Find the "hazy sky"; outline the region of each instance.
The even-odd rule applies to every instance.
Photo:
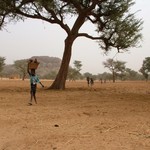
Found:
[[[20,22],[15,24],[11,23],[12,24],[7,25],[6,30],[0,31],[0,56],[7,58],[5,62],[7,64],[13,64],[14,60],[23,59],[29,58],[33,56],[44,56],[57,57],[62,58],[64,47],[64,40],[66,36],[65,32],[58,26],[49,24],[39,20],[29,20],[29,19],[24,22]],[[150,7],[150,0],[135,0],[136,4],[133,6],[133,11],[141,10],[135,15],[139,18],[143,19],[144,23],[142,32],[143,36],[143,40],[140,48],[131,48],[128,52],[117,54],[115,58],[117,60],[121,60],[127,62],[126,67],[130,68],[136,71],[139,70],[145,57],[150,57]],[[73,66],[74,60],[78,60],[82,62],[82,73],[89,72],[95,74],[102,73],[105,71],[109,71],[101,65],[106,59],[115,57],[116,51],[114,50],[112,51],[106,56],[95,41],[90,40],[85,38],[78,38],[74,43],[70,65]],[[85,28],[91,31],[92,27],[86,25]]]

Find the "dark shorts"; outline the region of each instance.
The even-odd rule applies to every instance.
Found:
[[[36,89],[37,85],[35,84],[31,84],[31,91],[32,93],[36,93]]]

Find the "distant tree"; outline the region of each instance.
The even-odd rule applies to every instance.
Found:
[[[91,78],[94,80],[97,80],[97,75],[95,75],[93,74]]]
[[[87,72],[82,75],[85,77],[85,78],[94,76],[92,74],[92,73]]]
[[[126,62],[122,61],[115,61],[115,68],[116,76],[120,78],[122,81],[124,77],[125,76],[125,72],[126,66],[125,67]]]
[[[0,57],[0,75],[2,71],[5,64],[5,58],[4,57]]]
[[[74,64],[75,69],[79,72],[81,71],[81,67],[82,67],[81,61],[79,61],[75,60],[73,64]]]
[[[75,69],[70,66],[68,72],[68,76],[67,77],[69,81],[75,81],[76,79],[76,71],[77,73],[76,69]]]
[[[117,76],[123,77],[122,76],[125,70],[125,63],[127,62],[119,61],[115,61],[112,59],[108,59],[104,62],[103,63],[104,67],[109,69],[111,71],[113,78],[113,82],[115,82]]]
[[[103,80],[106,82],[106,80],[110,80],[109,81],[113,79],[112,74],[107,72],[104,72],[102,75]]]
[[[149,77],[147,70],[144,70],[146,69],[142,66],[139,71],[140,72],[141,72],[144,77],[147,82],[148,80],[148,75]]]
[[[139,72],[141,72],[146,80],[147,81],[149,76],[150,70],[150,57],[146,57],[143,61],[142,67],[140,68]]]
[[[51,71],[50,73],[43,76],[42,78],[46,79],[50,79],[54,80],[57,74],[57,72],[55,71]]]
[[[81,67],[82,67],[81,61],[78,61],[76,60],[72,63],[74,64],[74,68],[70,67],[69,68],[68,75],[68,79],[71,80],[77,80],[78,79],[82,76],[80,72],[81,71]]]
[[[7,77],[8,78],[14,77],[13,76],[18,74],[18,73],[14,65],[12,64],[10,65],[5,65],[3,71],[2,72],[3,76]]]
[[[24,80],[27,74],[27,60],[26,59],[24,60],[18,60],[14,62],[14,65],[17,70],[19,74],[22,78],[22,80]]]
[[[126,68],[125,71],[125,80],[137,80],[141,77],[138,77],[141,75],[137,74],[139,73],[129,68]]]
[[[142,36],[140,32],[142,28],[141,27],[143,22],[139,19],[135,19],[135,13],[131,13],[130,9],[134,4],[134,0],[112,0],[114,1],[106,0],[0,0],[0,28],[4,27],[7,23],[11,21],[17,21],[26,19],[24,18],[39,19],[45,21],[52,24],[56,24],[60,26],[66,33],[66,38],[64,42],[65,47],[64,48],[64,52],[61,65],[58,73],[55,80],[50,87],[50,89],[65,89],[65,85],[69,66],[70,61],[72,52],[72,47],[75,40],[79,37],[84,37],[98,42],[100,47],[106,52],[112,49],[112,48],[116,48],[119,53],[121,50],[124,51],[131,47],[135,47],[138,43]],[[80,29],[87,23],[92,24],[94,28],[92,29],[97,33],[91,35],[88,31],[83,32]],[[72,25],[68,24],[67,23],[68,16],[73,17],[74,23],[72,20]]]

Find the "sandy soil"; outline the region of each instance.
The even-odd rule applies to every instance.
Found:
[[[27,106],[30,96],[29,81],[11,80],[0,80],[0,150],[150,150],[150,82],[123,82],[100,84],[99,82],[95,83],[93,88],[88,88],[86,82],[67,82],[67,89],[64,91],[57,91],[42,89],[38,84],[37,97],[38,104],[34,104],[31,106]],[[43,81],[47,88],[52,82],[49,81]]]

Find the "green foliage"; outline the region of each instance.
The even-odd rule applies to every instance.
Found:
[[[112,74],[105,72],[103,73],[102,73],[99,79],[108,80],[112,80],[113,79]]]
[[[143,60],[143,65],[141,65],[145,68],[146,72],[148,72],[149,74],[150,70],[150,57],[146,57],[144,61]]]
[[[129,68],[127,68],[126,67],[125,72],[124,80],[142,80],[143,79],[141,75],[137,72]]]
[[[92,78],[92,74],[88,72],[87,72],[82,75],[86,78],[88,77]]]
[[[42,77],[42,78],[47,79],[49,79],[54,80],[57,74],[57,72],[55,71],[51,71],[51,72],[43,76]]]
[[[18,72],[22,78],[22,80],[24,80],[26,75],[27,75],[27,63],[28,63],[26,59],[24,60],[18,60],[14,62],[14,65]]]
[[[71,67],[69,67],[67,78],[71,81],[71,80],[74,81],[78,78],[76,76],[77,72],[76,69],[75,69]]]
[[[115,82],[116,76],[118,76],[122,79],[123,78],[125,74],[124,75],[125,71],[125,63],[127,62],[119,61],[115,61],[112,59],[108,59],[104,62],[103,63],[104,67],[109,69],[112,73],[113,77],[113,82]]]
[[[146,57],[143,61],[142,67],[141,67],[139,71],[142,73],[146,80],[148,80],[148,78],[150,71],[150,57]]]
[[[119,72],[123,72],[125,69],[125,63],[127,62],[119,61],[115,61],[112,59],[108,59],[104,62],[103,63],[104,67],[108,68],[112,73],[112,71]]]
[[[80,74],[81,68],[82,66],[81,61],[79,61],[75,60],[74,63],[74,68],[70,67],[69,68],[68,75],[67,76],[69,80],[76,80],[80,78],[81,78],[81,72]]]
[[[113,47],[117,48],[118,51],[122,50],[126,50],[131,47],[133,47],[137,45],[142,36],[140,32],[142,28],[143,23],[141,19],[136,19],[134,14],[129,11],[132,5],[134,5],[133,0],[115,0],[111,1],[107,0],[103,1],[79,0],[38,0],[20,0],[16,1],[12,0],[0,0],[0,26],[2,27],[8,22],[12,21],[16,21],[27,18],[40,19],[51,23],[60,25],[64,30],[68,33],[72,31],[76,31],[76,37],[80,36],[84,36],[93,40],[98,40],[100,47],[106,51],[110,50]],[[87,21],[96,25],[95,31],[97,31],[99,36],[97,37],[92,36],[87,33],[79,34],[78,33],[79,28]],[[77,17],[77,20],[75,21],[72,29],[67,25],[65,19],[69,17],[66,16]],[[79,18],[82,13],[82,18]],[[80,20],[78,24],[78,19]]]
[[[14,66],[15,65],[7,65],[7,63],[4,67],[3,72],[2,70],[3,77],[10,78],[14,77],[14,76],[18,75],[18,72]]]
[[[75,60],[73,64],[74,64],[75,69],[79,72],[81,71],[81,67],[82,67],[81,61],[79,61]]]
[[[5,64],[4,61],[5,63],[5,58],[4,57],[0,57],[0,73],[2,71]]]

